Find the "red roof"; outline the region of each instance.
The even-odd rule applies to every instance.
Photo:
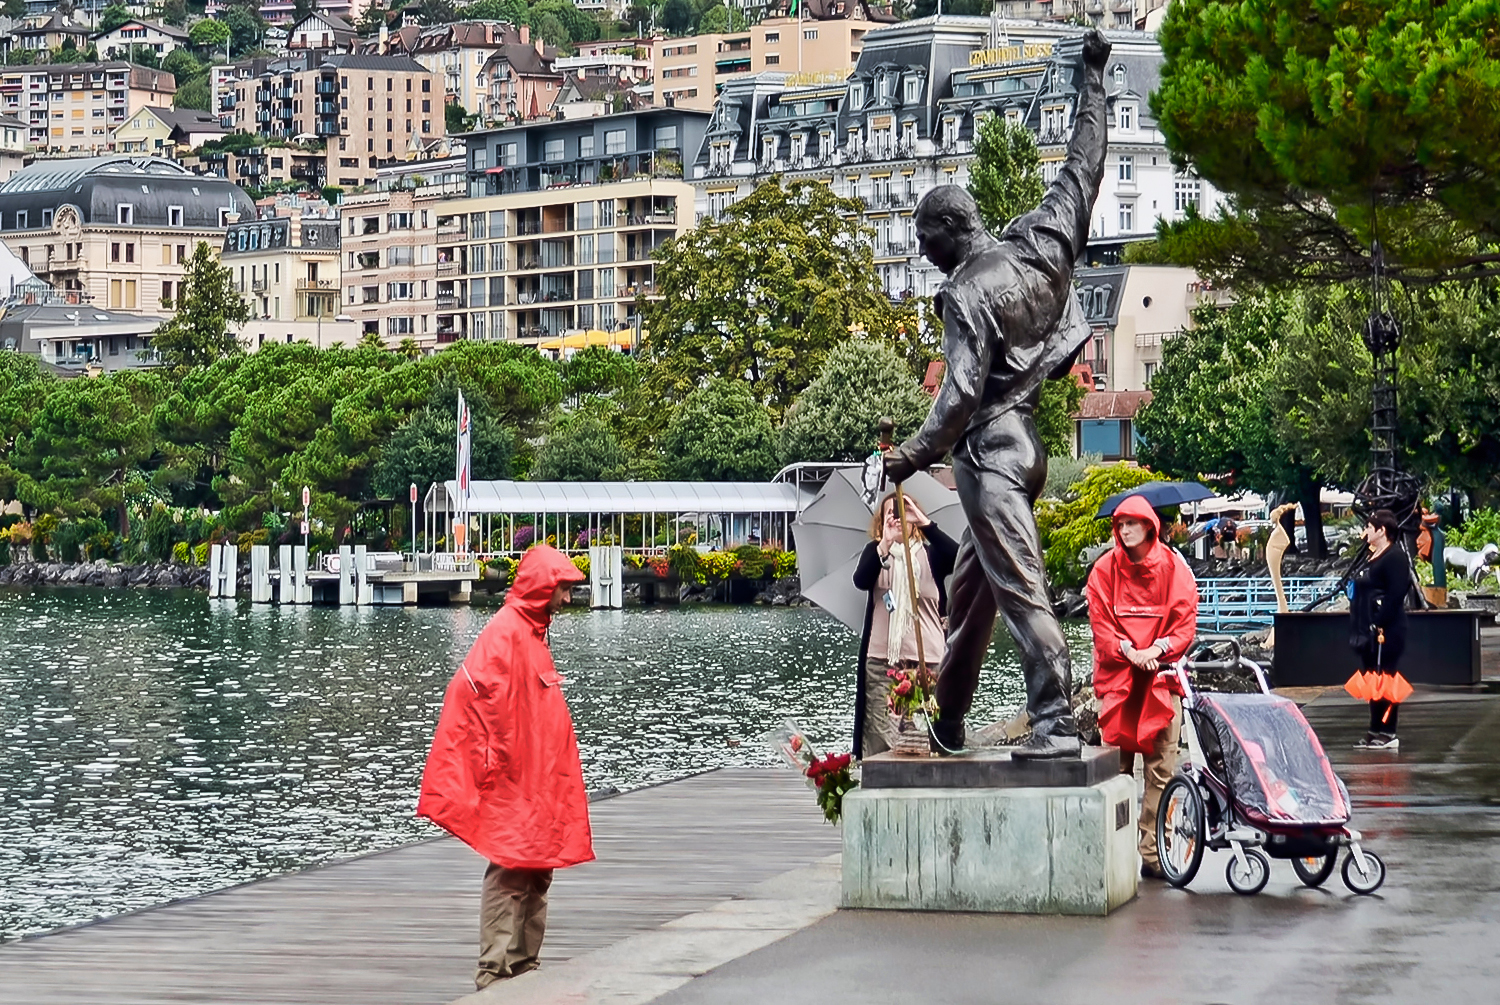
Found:
[[[1134,417],[1142,406],[1151,400],[1152,396],[1150,391],[1101,391],[1085,393],[1079,413],[1076,418],[1083,420],[1130,419]]]

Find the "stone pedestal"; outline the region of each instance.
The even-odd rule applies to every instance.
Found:
[[[960,758],[928,759],[869,759],[862,777],[875,779],[844,797],[842,906],[849,908],[1091,915],[1103,916],[1136,896],[1139,872],[1134,779],[1118,774],[1118,753],[1111,748],[1090,748],[1080,762],[1011,762],[1005,752],[984,751]],[[1009,784],[1040,773],[1076,773],[1089,784]],[[935,773],[948,775],[946,785],[884,785]]]

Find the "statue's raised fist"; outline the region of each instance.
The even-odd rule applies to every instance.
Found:
[[[1088,66],[1102,70],[1111,51],[1111,45],[1097,29],[1091,29],[1084,36],[1082,50],[1084,62]]]

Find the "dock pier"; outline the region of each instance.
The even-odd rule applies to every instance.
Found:
[[[280,545],[277,549],[277,565],[272,567],[270,545],[253,545],[250,550],[249,595],[253,604],[367,606],[409,606],[424,602],[463,602],[469,600],[474,580],[473,570],[452,556],[370,553],[365,546],[344,546],[320,569],[310,567],[306,545]],[[236,545],[227,543],[209,546],[209,597],[235,598],[238,584],[240,557]]]

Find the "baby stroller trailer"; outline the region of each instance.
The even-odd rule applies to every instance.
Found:
[[[1190,662],[1185,658],[1161,673],[1175,675],[1183,692],[1184,730],[1190,730],[1205,763],[1185,762],[1163,792],[1156,826],[1161,867],[1168,882],[1181,889],[1191,883],[1200,867],[1205,847],[1234,852],[1226,868],[1226,879],[1235,892],[1249,896],[1261,892],[1269,878],[1269,858],[1289,859],[1301,883],[1318,888],[1332,874],[1340,849],[1348,848],[1342,867],[1343,882],[1356,894],[1372,894],[1383,884],[1387,870],[1378,855],[1361,847],[1361,835],[1348,827],[1351,811],[1347,790],[1332,768],[1315,733],[1294,702],[1271,693],[1261,667],[1239,655],[1237,647],[1229,660]],[[1261,691],[1252,695],[1195,692],[1189,671],[1245,668],[1253,672]]]

